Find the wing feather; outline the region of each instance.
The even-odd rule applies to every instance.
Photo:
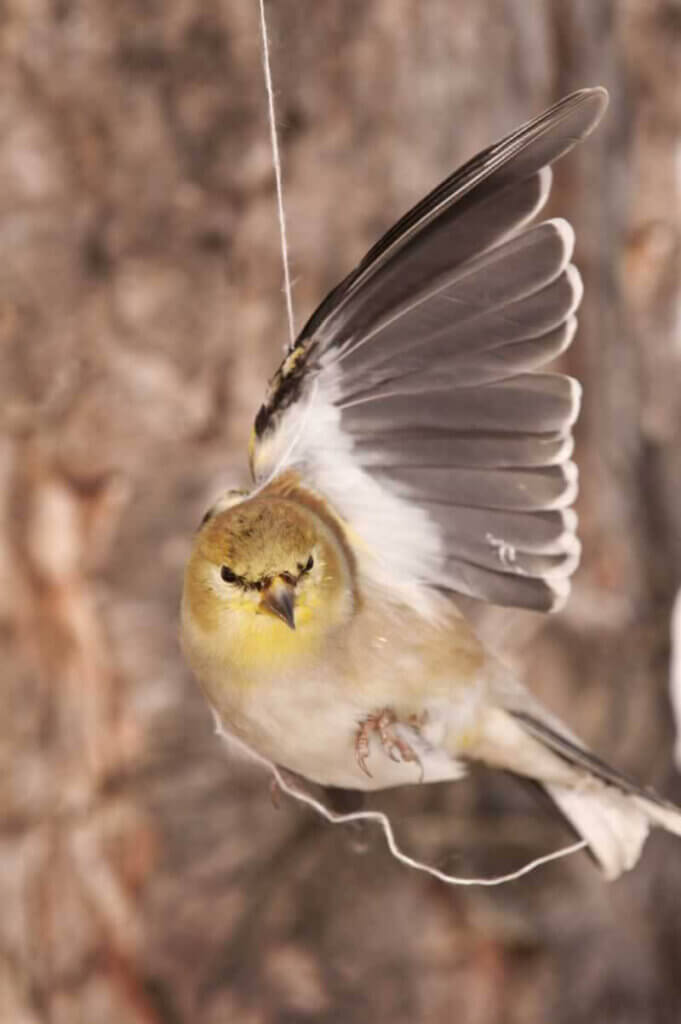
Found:
[[[592,130],[601,119],[608,103],[607,92],[601,88],[580,90],[564,98],[543,113],[475,156],[446,179],[398,221],[369,251],[356,269],[327,296],[310,318],[301,332],[300,341],[313,336],[320,328],[329,314],[334,311],[352,294],[358,291],[368,278],[389,262],[416,237],[455,206],[463,212],[476,204],[482,205],[488,197],[528,178],[546,168],[566,153]],[[520,215],[518,226],[533,214],[525,212]],[[544,190],[551,186],[549,177]]]
[[[450,578],[457,579],[457,591],[467,596],[494,604],[520,607],[532,610],[553,610],[558,602],[564,603],[569,591],[569,582],[564,579],[548,579],[544,577],[533,577],[494,571],[454,558],[446,560],[442,584],[443,589],[451,589]]]
[[[572,316],[580,302],[583,290],[578,270],[570,263],[559,276],[542,289],[497,307],[463,308],[438,296],[411,311],[385,329],[384,337],[376,336],[366,348],[350,353],[342,373],[348,373],[348,388],[365,381],[365,389],[386,378],[385,362],[389,362],[389,372],[403,376],[416,372],[425,365],[431,368],[439,367],[443,362],[466,357],[475,361],[478,354],[533,339],[561,328]]]
[[[573,463],[567,462],[561,465],[529,470],[516,469],[486,470],[452,467],[411,467],[401,472],[396,491],[425,505],[431,502],[445,504],[453,514],[457,506],[462,505],[474,508],[529,512],[555,509],[569,506],[575,498],[576,470]]]
[[[387,393],[370,394],[340,406],[342,412],[341,423],[350,433],[364,436],[389,431],[392,424],[399,423],[401,427],[454,430],[516,432],[541,434],[552,431],[568,431],[576,418],[579,406],[579,387],[571,377],[555,374],[523,374],[480,387],[456,388],[445,371],[437,379],[427,379],[422,384],[419,374],[390,385]]]
[[[445,506],[431,510],[432,514],[439,517],[440,526],[450,542],[476,544],[481,536],[491,542],[505,543],[513,549],[535,554],[560,555],[573,552],[575,548],[574,532],[576,523],[575,513],[570,509],[543,511],[530,517],[521,513],[503,510],[468,508],[458,507],[456,516],[452,517]]]
[[[572,436],[559,432],[543,435],[518,433],[513,435],[443,430],[394,429],[383,434],[379,450],[372,439],[360,438],[354,446],[361,463],[372,468],[397,469],[414,466],[468,466],[472,468],[499,468],[545,466],[559,464],[570,458],[573,450]]]
[[[402,313],[406,296],[407,307],[413,303],[419,304],[422,292],[429,293],[435,282],[448,277],[452,267],[465,267],[468,261],[504,238],[538,213],[548,197],[551,181],[551,171],[547,167],[543,172],[491,196],[488,200],[465,211],[453,206],[407,245],[399,254],[399,259],[376,270],[366,281],[360,291],[354,293],[331,314],[323,330],[330,343],[335,344],[343,351],[353,348],[357,341],[365,342],[384,318],[389,323]],[[471,268],[470,280],[476,276],[475,268]],[[446,298],[450,302],[458,301],[454,295]]]
[[[497,603],[549,610],[564,600],[579,554],[575,516],[570,507],[577,491],[571,431],[579,409],[580,389],[570,377],[538,370],[566,349],[574,335],[583,285],[571,261],[575,237],[566,221],[558,219],[529,225],[546,203],[551,183],[550,165],[590,132],[604,113],[608,94],[596,88],[575,93],[469,161],[397,222],[312,315],[278,372],[256,420],[251,464],[258,483],[292,466],[333,505],[363,543],[363,570],[386,584],[449,590]]]

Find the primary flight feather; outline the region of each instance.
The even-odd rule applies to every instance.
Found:
[[[583,285],[571,260],[575,236],[563,219],[533,223],[549,196],[552,164],[594,129],[608,104],[604,89],[576,92],[463,165],[395,224],[313,313],[275,375],[255,422],[249,455],[255,485],[249,493],[229,492],[209,510],[196,537],[186,572],[182,608],[182,639],[187,658],[225,728],[267,759],[321,785],[364,790],[461,777],[467,762],[479,760],[540,782],[585,841],[609,878],[634,865],[651,824],[681,833],[681,811],[637,787],[593,756],[488,653],[454,605],[457,593],[489,602],[550,612],[564,603],[580,553],[573,504],[577,483],[570,433],[580,407],[577,381],[543,368],[571,343]]]

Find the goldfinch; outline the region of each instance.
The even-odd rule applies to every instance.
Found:
[[[573,231],[561,218],[533,223],[550,195],[551,164],[592,131],[607,107],[607,92],[597,87],[574,93],[464,164],[396,223],[313,313],[273,378],[255,421],[250,450],[253,490],[226,494],[207,512],[193,545],[184,580],[181,631],[185,655],[224,728],[267,760],[323,786],[365,790],[460,778],[469,762],[479,761],[540,782],[583,839],[609,879],[634,866],[652,824],[681,834],[681,811],[633,784],[595,757],[485,649],[454,604],[457,593],[495,604],[551,611],[563,604],[579,555],[573,500],[577,489],[570,431],[579,411],[580,389],[575,379],[538,369],[565,350],[574,336],[582,284],[572,263]]]

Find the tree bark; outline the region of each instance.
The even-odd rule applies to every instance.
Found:
[[[582,856],[499,890],[448,890],[404,870],[376,840],[359,856],[357,837],[324,825],[287,801],[275,810],[262,771],[226,755],[177,647],[177,610],[182,568],[195,527],[214,493],[246,480],[246,444],[251,421],[287,338],[256,3],[228,0],[12,2],[4,10],[0,35],[0,656],[4,667],[0,760],[0,1021],[55,1024],[258,1024],[305,1019],[478,1024],[557,1021],[676,1022],[681,1016],[680,850],[671,837],[654,836],[637,871],[609,888]],[[611,89],[611,111],[598,132],[557,167],[550,212],[572,220],[586,289],[578,335],[565,364],[585,385],[578,432],[583,560],[567,610],[557,618],[491,616],[486,627],[527,680],[601,755],[680,801],[668,693],[669,613],[681,579],[681,9],[675,0],[328,0],[323,4],[270,0],[268,11],[298,324],[394,219],[464,159],[571,89],[601,83]],[[408,839],[462,874],[500,868],[563,841],[556,822],[509,780],[484,775],[459,784],[391,794],[385,799]]]

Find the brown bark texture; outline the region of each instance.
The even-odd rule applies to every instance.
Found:
[[[447,889],[392,862],[380,838],[332,828],[286,799],[274,807],[263,770],[227,754],[180,655],[177,637],[181,573],[193,531],[212,495],[246,480],[246,443],[252,419],[287,336],[256,0],[7,0],[0,8],[0,1020],[6,1024],[270,1024],[295,1021],[457,1024],[572,1024],[579,1021],[673,1024],[681,1019],[681,843],[655,834],[637,871],[608,887],[583,854],[500,889]],[[607,759],[681,801],[668,688],[670,611],[681,571],[681,3],[672,0],[269,0],[269,16],[297,319],[299,323],[385,227],[461,161],[571,89],[601,83],[611,90],[611,109],[599,132],[558,166],[550,211],[572,220],[586,289],[579,334],[565,362],[586,389],[577,440],[583,561],[567,609],[557,617],[492,615],[486,627],[531,686]],[[463,783],[392,793],[384,799],[408,839],[461,875],[507,868],[567,840],[558,822],[514,781],[478,773]]]

